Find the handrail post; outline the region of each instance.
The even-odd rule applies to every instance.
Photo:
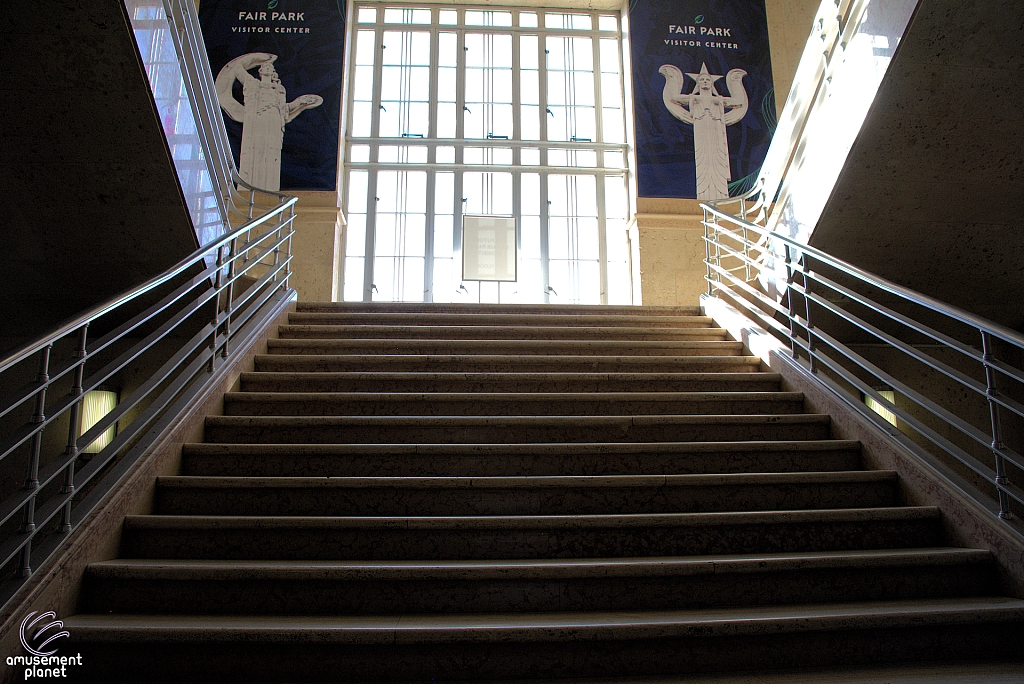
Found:
[[[709,297],[713,296],[713,289],[711,279],[712,275],[711,258],[711,249],[710,245],[711,237],[710,219],[711,215],[708,209],[704,208],[704,221],[703,221],[705,240],[705,260],[707,275],[707,293]]]
[[[24,488],[28,490],[34,490],[25,507],[25,513],[21,532],[33,535],[36,529],[35,517],[36,499],[39,488],[39,481],[38,477],[41,451],[42,433],[44,428],[40,428],[32,438],[29,466]],[[45,400],[49,379],[48,373],[50,357],[53,345],[51,342],[41,350],[39,369],[36,381],[42,385],[36,396],[34,412],[30,422],[34,425],[44,425],[46,421],[45,410]],[[18,578],[28,578],[31,574],[31,537],[22,548]]]
[[[227,250],[227,256],[230,261],[228,265],[227,284],[225,295],[225,319],[224,323],[225,339],[221,353],[222,357],[226,359],[230,353],[229,348],[231,332],[231,322],[235,276],[236,251],[236,240],[233,240],[225,246]]]
[[[223,266],[224,262],[223,253],[223,246],[217,248],[215,287],[216,294],[213,298],[213,306],[212,329],[210,345],[211,354],[208,369],[211,373],[215,370],[217,354],[217,338],[220,325],[221,301],[221,290],[223,283]]]
[[[80,329],[78,345],[73,355],[78,361],[75,372],[74,383],[70,393],[76,400],[69,413],[69,429],[67,446],[64,455],[70,459],[65,471],[65,478],[61,493],[73,495],[74,489],[75,461],[78,455],[77,441],[79,428],[82,415],[84,391],[83,387],[84,369],[87,354],[86,350],[89,324],[87,323]],[[72,504],[70,497],[64,508],[62,515],[61,530],[66,533],[71,531],[71,512]]]
[[[1002,487],[1009,483],[1005,469],[1004,447],[999,410],[999,406],[995,399],[995,395],[997,391],[996,380],[996,372],[993,366],[994,358],[992,337],[990,333],[982,331],[983,360],[986,380],[986,396],[989,409],[992,438],[991,447],[995,462],[995,468],[996,476],[994,481],[997,491],[999,506],[999,517],[1007,521],[1012,517],[1009,508],[1009,496]]]
[[[285,251],[286,257],[290,257],[292,250],[292,238],[291,234],[294,232],[295,216],[295,204],[293,203],[289,208],[289,219],[287,223],[288,227],[289,235],[286,243],[286,247]],[[286,290],[290,286],[291,264],[290,259],[285,265],[283,283]]]
[[[786,267],[787,279],[787,290],[786,294],[788,315],[790,332],[791,354],[794,359],[798,359],[798,349],[796,327],[796,315],[793,289],[791,286],[793,279],[793,269],[790,245],[784,244],[784,258]]]
[[[806,253],[801,253],[799,265],[804,292],[803,297],[805,305],[805,320],[806,324],[805,328],[807,336],[810,368],[812,373],[818,372],[818,363],[816,359],[815,346],[815,339],[812,331],[811,312],[811,301],[810,296],[812,292],[811,285],[812,281],[808,278],[807,271],[807,257]]]

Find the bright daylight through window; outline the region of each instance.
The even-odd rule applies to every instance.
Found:
[[[536,10],[357,6],[349,85],[345,192],[348,223],[343,277],[345,301],[433,301],[631,304],[627,224],[628,210],[621,37],[617,15]],[[517,220],[518,282],[461,281],[461,224],[464,215],[511,215]]]

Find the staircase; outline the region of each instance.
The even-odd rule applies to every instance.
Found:
[[[858,443],[831,439],[829,416],[805,413],[801,394],[781,390],[781,380],[694,308],[303,304],[224,401],[224,415],[207,418],[205,443],[184,446],[181,475],[158,479],[154,513],[125,518],[121,558],[88,567],[78,614],[64,621],[86,664],[80,671],[96,681],[359,681],[641,676],[675,673],[817,667],[1013,655],[1024,633],[1024,601],[999,596],[997,566],[988,551],[948,547],[939,509],[905,505],[896,473],[863,470]]]

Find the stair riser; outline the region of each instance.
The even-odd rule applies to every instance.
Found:
[[[298,312],[289,314],[289,325],[346,325],[405,326],[444,326],[459,327],[482,326],[524,326],[576,328],[581,327],[631,327],[660,328],[711,328],[713,323],[710,318],[698,316],[650,316],[640,317],[628,315],[592,315],[586,316],[549,314],[481,314],[415,313],[332,313]]]
[[[280,515],[337,516],[551,515],[599,514],[614,510],[617,514],[830,509],[897,505],[896,483],[867,483],[809,484],[684,487],[618,488],[611,487],[566,489],[557,488],[457,489],[434,490],[403,488],[314,488],[261,489],[157,487],[157,513],[169,515]]]
[[[614,424],[606,426],[588,424],[505,426],[454,427],[441,424],[412,426],[393,425],[367,426],[350,425],[322,426],[301,425],[293,426],[230,426],[208,421],[206,427],[206,441],[220,443],[355,444],[410,443],[475,443],[600,442],[651,442],[757,440],[819,440],[829,438],[829,426],[825,424],[767,424],[633,425]]]
[[[818,631],[744,636],[584,641],[570,639],[542,642],[484,642],[460,641],[413,645],[359,645],[341,646],[312,639],[303,644],[268,643],[257,635],[229,642],[150,642],[143,644],[89,643],[89,632],[73,632],[65,652],[83,654],[84,667],[68,669],[85,681],[197,681],[238,682],[240,675],[269,682],[354,681],[506,680],[511,678],[643,676],[726,671],[872,666],[893,662],[996,659],[1017,656],[1024,632],[1018,623],[987,623],[978,625],[965,625]]]
[[[251,455],[212,455],[189,453],[187,446],[183,458],[183,475],[233,476],[243,474],[256,476],[432,476],[594,475],[693,474],[760,472],[841,471],[858,469],[861,461],[857,452],[846,450],[775,452],[735,452],[691,454],[651,453],[610,454],[490,455],[383,454],[351,455],[320,455],[297,452],[283,456]]]
[[[744,605],[763,605],[980,596],[994,589],[994,575],[990,565],[962,565],[819,569],[736,574],[677,575],[571,579],[405,580],[247,579],[117,579],[87,574],[83,591],[85,610],[98,613],[261,615],[344,614],[380,615],[402,613],[483,613],[612,610],[667,610]]]
[[[408,399],[372,396],[357,398],[333,396],[329,394],[293,400],[275,396],[246,397],[243,393],[225,396],[224,407],[225,415],[234,416],[546,416],[551,415],[574,416],[623,415],[740,415],[797,414],[803,411],[803,399],[689,399],[672,395],[631,400],[603,397],[597,394],[581,395],[576,397],[515,395],[505,398],[469,395],[456,399],[440,395],[414,395]]]
[[[449,355],[492,356],[513,355],[586,356],[636,356],[649,357],[744,356],[741,343],[717,340],[672,342],[623,342],[594,340],[587,342],[572,340],[447,340],[395,339],[381,340],[290,339],[268,341],[268,354],[286,356],[317,355],[383,354],[412,356],[419,355]]]
[[[650,316],[696,316],[703,315],[699,306],[656,306],[600,305],[532,304],[442,303],[394,302],[351,303],[301,302],[296,305],[296,311],[302,313],[432,313],[453,313],[460,314],[473,313],[569,315],[574,316],[589,316],[611,314],[632,316],[640,320]]]
[[[279,327],[279,338],[286,339],[419,339],[467,340],[471,339],[492,340],[608,340],[631,341],[660,340],[720,340],[725,338],[725,330],[704,327],[694,328],[654,328],[650,329],[626,327],[588,328],[497,327],[477,326],[393,326],[300,326],[284,325]]]
[[[394,356],[328,356],[277,355],[256,357],[255,371],[280,372],[420,372],[477,373],[556,372],[581,373],[671,373],[686,372],[711,373],[757,372],[761,362],[758,358],[730,356],[690,358],[686,357],[664,358],[617,358],[601,357],[591,361],[578,357],[540,356],[501,357],[489,356],[480,357],[462,356],[419,357],[414,355]]]
[[[743,374],[741,378],[699,379],[678,378],[667,375],[647,377],[643,374],[631,374],[624,378],[586,373],[574,375],[560,374],[552,378],[535,375],[500,374],[469,376],[455,373],[444,376],[374,378],[353,374],[328,376],[298,373],[290,374],[243,373],[240,389],[245,392],[728,392],[779,392],[780,382],[772,376],[760,378],[752,374]]]
[[[875,549],[938,546],[941,529],[933,519],[918,520],[893,520],[769,523],[713,526],[676,526],[612,528],[478,529],[442,529],[320,528],[298,527],[291,528],[139,529],[126,525],[122,539],[128,557],[153,558],[244,560],[412,560],[619,557]]]

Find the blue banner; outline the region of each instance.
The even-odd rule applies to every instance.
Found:
[[[344,4],[339,0],[201,0],[199,12],[203,35],[235,158],[242,178],[255,187],[270,190],[336,190],[337,180],[345,26]]]
[[[764,0],[633,0],[629,8],[638,191],[640,197],[719,199],[744,193],[754,184],[777,124],[766,13]]]

